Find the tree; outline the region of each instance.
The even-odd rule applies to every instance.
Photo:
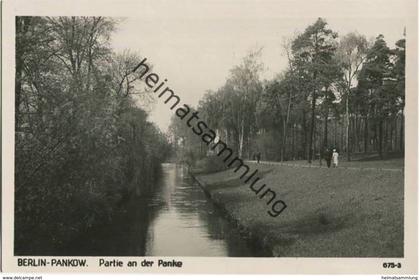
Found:
[[[115,23],[112,19],[101,17],[16,17],[16,68],[15,193],[15,253],[28,255],[57,254],[57,250],[76,236],[96,225],[110,221],[115,215],[119,206],[134,194],[143,195],[150,191],[157,172],[168,151],[167,139],[154,125],[147,121],[147,112],[136,106],[133,93],[141,91],[131,79],[136,77],[130,74],[128,86],[124,90],[125,94],[118,94],[119,81],[113,78],[124,74],[126,68],[118,68],[114,66],[124,64],[129,68],[136,63],[135,56],[116,56],[110,47],[109,42]]]
[[[309,140],[308,158],[308,162],[311,162],[313,153],[313,145],[315,129],[315,109],[317,100],[326,81],[331,81],[331,77],[329,75],[333,72],[331,68],[333,64],[332,62],[336,48],[336,42],[337,34],[327,27],[326,21],[320,18],[316,22],[305,29],[306,30],[293,41],[292,46],[293,62],[299,76],[306,80],[310,91],[308,95],[310,100],[311,116],[311,120]]]
[[[347,160],[350,161],[350,132],[349,101],[351,97],[352,87],[354,87],[357,80],[357,77],[366,58],[368,49],[368,43],[365,36],[355,33],[350,33],[341,38],[336,55],[341,67],[343,75],[337,84],[342,93],[342,97],[345,101],[346,129],[346,142]]]
[[[399,135],[400,139],[400,143],[399,147],[400,151],[404,152],[404,118],[405,96],[405,74],[406,42],[405,38],[396,41],[396,48],[392,52],[394,59],[392,74],[395,80],[396,103],[396,107],[397,113],[401,115],[401,120]]]
[[[185,163],[191,166],[195,164],[195,161],[205,155],[207,151],[207,147],[197,135],[193,133],[190,127],[184,122],[175,114],[171,118],[169,129],[168,128],[168,133],[171,139],[174,150],[176,152],[177,160],[182,163]],[[196,111],[192,105],[187,105],[190,111]],[[200,113],[199,117],[201,120],[202,116]]]
[[[384,39],[383,35],[378,35],[373,45],[369,50],[364,64],[361,71],[359,79],[359,88],[367,90],[369,98],[370,110],[372,113],[376,128],[375,130],[378,153],[381,158],[383,158],[383,125],[388,115],[389,110],[393,104],[391,104],[389,91],[387,85],[387,81],[390,77],[392,65],[390,61],[390,51]]]
[[[227,113],[232,122],[231,124],[234,130],[234,134],[236,139],[236,146],[239,157],[242,157],[244,146],[245,137],[250,136],[254,133],[253,128],[255,125],[255,112],[257,99],[262,90],[261,83],[259,79],[260,72],[263,70],[263,66],[259,59],[262,49],[254,51],[251,51],[243,60],[241,64],[233,68],[224,88],[224,99],[227,105],[226,110]]]

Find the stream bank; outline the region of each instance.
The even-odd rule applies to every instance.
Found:
[[[403,172],[394,172],[378,169],[369,169],[365,170],[338,168],[334,169],[320,168],[304,168],[296,166],[269,165],[249,163],[250,167],[259,170],[264,182],[273,189],[287,204],[288,208],[275,218],[268,215],[265,201],[256,198],[249,186],[244,184],[237,174],[230,170],[207,174],[195,174],[194,177],[214,204],[222,210],[226,218],[235,225],[242,237],[262,247],[275,257],[403,257],[404,225],[403,207],[404,183]]]

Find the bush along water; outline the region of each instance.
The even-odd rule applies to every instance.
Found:
[[[137,78],[126,74],[140,61],[137,56],[129,53],[115,54],[108,45],[115,25],[113,20],[101,17],[17,17],[16,21],[15,154],[15,255],[50,255],[80,234],[98,225],[110,222],[133,193],[140,196],[149,192],[156,178],[156,173],[168,150],[166,138],[153,124],[147,121],[148,114],[135,105],[133,95],[140,92],[132,83]]]

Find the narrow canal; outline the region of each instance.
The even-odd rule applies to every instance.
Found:
[[[113,223],[95,231],[80,240],[73,243],[66,253],[70,255],[121,256],[189,256],[250,257],[265,256],[264,252],[254,246],[250,246],[240,235],[236,228],[226,220],[221,211],[215,207],[199,186],[182,165],[167,163],[162,165],[161,175],[150,195],[143,196],[132,200],[125,215]]]
[[[197,183],[188,174],[184,167],[171,164],[163,164],[163,180],[161,181],[160,191],[156,193],[149,201],[149,206],[155,213],[155,217],[151,222],[148,228],[146,247],[146,255],[153,256],[250,256],[253,255],[246,243],[242,239],[236,229],[231,226],[222,216],[220,211],[214,207]]]

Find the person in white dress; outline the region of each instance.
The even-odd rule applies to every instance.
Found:
[[[332,157],[333,165],[334,168],[338,167],[338,157],[339,155],[337,151],[335,150],[337,149],[333,149]]]

